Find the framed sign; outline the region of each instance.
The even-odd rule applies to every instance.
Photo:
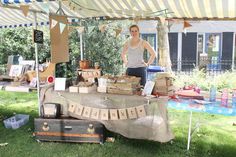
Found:
[[[43,32],[39,30],[34,30],[33,35],[35,44],[36,43],[44,44],[43,43]]]

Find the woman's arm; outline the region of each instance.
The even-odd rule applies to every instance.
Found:
[[[126,53],[127,55],[128,47],[128,42],[126,42],[123,47],[122,54],[121,52],[121,57],[125,66],[126,66],[128,61],[127,60]]]
[[[147,66],[148,66],[153,63],[154,60],[156,56],[156,53],[149,43],[146,41],[144,41],[144,48],[146,48],[150,55],[150,57],[147,63],[146,62]]]

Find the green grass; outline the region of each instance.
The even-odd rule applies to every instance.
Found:
[[[81,157],[89,157],[93,156],[116,157],[191,157],[189,156],[198,157],[236,157],[236,126],[232,126],[232,122],[236,122],[236,117],[231,117],[201,113],[193,113],[193,124],[200,120],[200,127],[199,131],[194,133],[191,143],[190,151],[186,150],[189,112],[173,110],[169,110],[170,125],[175,135],[174,142],[162,143],[144,140],[128,139],[120,135],[108,132],[110,133],[107,133],[115,138],[115,142],[111,143],[107,142],[102,145],[96,144],[61,143],[55,142],[37,142],[32,135],[34,128],[33,119],[38,116],[36,96],[36,93],[19,93],[0,91],[0,143],[8,142],[7,146],[0,147],[0,157]],[[27,125],[15,130],[5,128],[3,124],[3,117],[10,117],[15,113],[24,113],[30,115],[30,121]]]

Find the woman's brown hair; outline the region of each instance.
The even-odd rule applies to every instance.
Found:
[[[139,30],[139,26],[135,24],[133,26],[132,24],[129,28],[130,33],[131,31],[132,28],[137,28],[138,32]]]

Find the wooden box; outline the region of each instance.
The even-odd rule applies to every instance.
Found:
[[[72,142],[79,142],[98,143],[102,143],[104,142],[105,134],[104,132],[105,128],[101,123],[94,121],[83,120],[73,119],[49,119],[37,118],[34,120],[35,130],[35,138],[41,141],[51,141]]]

